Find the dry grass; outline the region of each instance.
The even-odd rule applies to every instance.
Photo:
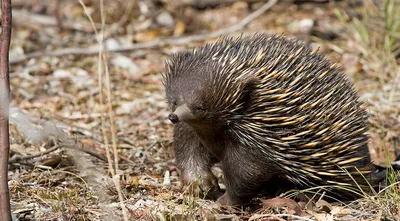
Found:
[[[394,147],[398,149],[398,139],[388,138],[391,127],[384,122],[400,114],[400,63],[398,59],[400,54],[400,3],[395,0],[383,0],[378,3],[371,1],[365,1],[365,5],[361,8],[360,13],[361,18],[351,17],[344,13],[336,9],[336,14],[346,29],[345,38],[349,39],[352,44],[352,49],[356,49],[353,53],[359,54],[360,62],[362,66],[362,74],[364,78],[374,78],[378,80],[380,87],[375,91],[370,90],[364,94],[367,104],[368,109],[373,117],[371,118],[373,131],[380,135],[379,141],[373,147],[381,150],[382,157],[386,159],[386,165],[388,165],[386,182],[387,186],[378,193],[371,197],[366,197],[360,201],[365,207],[383,211],[382,215],[388,217],[397,217],[400,210],[400,191],[398,177],[398,172],[394,170],[390,165],[393,159],[393,154],[388,152]],[[367,90],[368,86],[363,89]]]

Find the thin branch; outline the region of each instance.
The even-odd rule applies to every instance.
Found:
[[[106,132],[105,119],[104,115],[101,115],[101,126],[106,153],[107,159],[109,166],[109,170],[112,176],[112,179],[117,190],[118,196],[120,203],[124,220],[127,221],[129,220],[127,209],[126,209],[121,189],[120,180],[119,174],[117,174],[118,170],[118,156],[117,149],[116,134],[113,120],[111,112],[113,107],[109,106],[109,114],[111,123],[112,141],[112,145],[114,152],[114,161],[115,169],[112,165],[112,160],[110,152],[109,141]],[[104,89],[109,92],[107,94],[108,102],[106,103],[110,104],[111,95],[110,90],[108,85],[110,84],[108,69],[107,65],[108,65],[105,54],[104,40],[105,22],[105,17],[104,4],[103,0],[100,0],[100,8],[102,25],[99,33],[95,30],[97,40],[99,47],[97,52],[96,50],[96,54],[98,54],[98,76],[99,98],[100,104],[104,109],[105,105],[103,93],[103,74],[106,74],[107,87]],[[94,29],[96,29],[94,22],[92,17],[88,11],[83,1],[79,0],[79,1],[85,12]]]
[[[40,157],[44,155],[48,154],[55,151],[60,148],[62,147],[58,145],[56,145],[50,148],[45,151],[39,153],[26,156],[18,156],[11,159],[10,159],[8,163],[10,164],[20,162],[18,161],[23,161],[35,158]]]
[[[31,159],[44,156],[45,155],[55,151],[61,148],[69,148],[77,150],[88,154],[103,161],[107,162],[107,159],[103,156],[101,155],[86,149],[83,144],[78,145],[81,147],[75,147],[77,146],[66,143],[60,143],[50,148],[45,151],[39,153],[26,156],[18,156],[13,158],[9,160],[8,164],[16,163],[20,161],[30,160]]]
[[[189,43],[199,41],[203,41],[207,39],[214,38],[218,37],[222,35],[227,35],[237,31],[241,29],[247,25],[252,21],[264,13],[277,3],[277,0],[270,0],[258,9],[246,17],[238,23],[229,27],[221,29],[211,32],[195,35],[173,38],[161,39],[157,39],[153,41],[135,44],[127,45],[115,48],[107,49],[107,52],[125,52],[143,49],[160,48],[169,45],[185,45]],[[97,45],[87,48],[69,48],[52,51],[45,51],[29,53],[24,55],[18,55],[18,57],[12,57],[10,61],[11,64],[19,63],[28,59],[46,56],[58,57],[68,55],[81,55],[85,56],[94,55],[98,55],[101,46]]]
[[[105,162],[107,162],[107,159],[103,156],[87,149],[85,147],[84,149],[83,143],[81,147],[81,148],[76,147],[74,146],[70,148],[73,148],[77,150],[81,151],[90,155],[96,158]],[[129,161],[129,163],[132,163],[132,161]]]
[[[114,182],[118,195],[121,206],[123,217],[125,221],[129,221],[128,212],[124,202],[124,198],[122,194],[121,186],[120,181],[120,177],[118,173],[119,168],[118,167],[118,152],[117,147],[116,132],[114,116],[112,108],[111,100],[110,81],[108,65],[107,61],[106,50],[100,50],[98,55],[102,57],[99,60],[99,65],[104,65],[104,73],[100,71],[99,75],[105,74],[106,78],[106,85],[105,89],[107,94],[107,98],[108,112],[111,134],[112,134],[111,138],[113,151],[114,155],[114,167],[115,175],[111,178]],[[102,45],[102,49],[104,49],[105,29],[105,20],[106,20],[105,16],[104,5],[103,0],[100,0],[101,14],[102,23],[101,36],[101,41],[98,43]],[[102,90],[100,90],[100,94],[103,94]],[[103,127],[103,132],[106,129]],[[103,104],[104,108],[104,102]]]
[[[107,162],[107,160],[102,154],[105,152],[97,153],[91,151],[89,147],[81,142],[79,142],[76,140],[67,135],[64,131],[68,130],[72,133],[79,133],[83,134],[87,137],[91,137],[100,143],[103,141],[101,141],[102,135],[96,132],[80,127],[68,125],[53,119],[48,121],[55,124],[56,128],[61,128],[62,134],[55,135],[58,139],[62,141],[58,144],[60,147],[67,148],[75,149],[79,151],[84,152],[103,161]],[[15,125],[20,129],[18,125],[19,123],[14,119],[16,118],[15,113],[23,114],[23,119],[30,122],[28,127],[31,128],[36,127],[37,124],[43,124],[43,119],[36,118],[25,114],[24,115],[23,111],[16,107],[12,107],[9,111],[15,114],[11,116],[10,123]],[[131,146],[134,144],[131,141],[125,137],[121,137],[117,138]],[[118,155],[118,159],[121,159],[126,162],[132,164],[136,163],[121,155]],[[22,157],[18,157],[18,160],[24,160],[29,159],[43,155],[43,153],[39,153],[39,154],[32,157],[28,155],[26,158]],[[17,162],[17,158],[12,158],[9,163]],[[46,136],[41,139],[43,142],[50,137]],[[28,132],[19,131],[20,133],[24,134]],[[49,128],[41,129],[41,131],[45,130],[49,130]],[[50,151],[44,153],[50,153]]]
[[[9,74],[9,51],[11,36],[12,13],[11,10],[11,0],[1,0],[1,18],[2,24],[0,40],[0,220],[5,221],[11,220],[10,202],[9,198],[8,179],[8,162],[10,145],[9,144],[9,101],[10,97]]]

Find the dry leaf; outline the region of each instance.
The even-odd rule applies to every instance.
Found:
[[[332,209],[332,207],[327,201],[323,200],[318,200],[320,201],[317,201],[315,205],[319,210],[320,211],[321,211],[325,212],[330,213]]]
[[[178,36],[182,35],[185,31],[186,27],[184,22],[182,20],[178,20],[176,23],[174,30],[174,36]]]
[[[288,198],[283,198],[278,197],[274,198],[265,200],[262,200],[263,206],[265,208],[275,208],[286,207],[292,210],[293,210],[294,213],[293,214],[297,215],[301,215],[302,211],[299,205],[293,200]]]
[[[147,42],[151,41],[155,39],[159,36],[160,32],[159,30],[151,30],[149,31],[145,31],[135,34],[134,39],[138,42]]]

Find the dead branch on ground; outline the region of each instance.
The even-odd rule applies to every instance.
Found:
[[[279,1],[276,0],[270,0],[258,9],[250,14],[238,23],[229,27],[206,33],[175,38],[157,39],[153,41],[135,44],[128,45],[106,50],[112,53],[133,51],[143,49],[147,49],[158,48],[163,47],[169,45],[184,45],[188,44],[192,42],[204,41],[204,40],[230,34],[241,29],[247,25],[252,21],[264,13],[268,10]],[[11,58],[10,63],[13,64],[21,62],[32,58],[36,58],[46,56],[58,57],[68,55],[74,55],[89,56],[98,55],[99,50],[99,46],[98,45],[87,48],[68,48],[52,51],[42,51],[30,53],[16,57]]]

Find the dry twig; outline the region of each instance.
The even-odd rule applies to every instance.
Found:
[[[114,116],[112,109],[111,99],[110,82],[107,59],[105,52],[104,42],[105,20],[104,4],[103,0],[100,0],[100,6],[102,26],[100,32],[97,31],[92,18],[89,13],[86,6],[82,0],[79,1],[83,8],[95,31],[99,47],[99,50],[97,51],[98,57],[98,72],[99,80],[98,78],[99,96],[100,104],[104,109],[105,105],[103,93],[103,74],[107,75],[106,76],[106,85],[105,89],[107,93],[108,116],[110,121],[111,128],[112,146],[114,154],[114,159],[111,158],[108,138],[106,133],[105,118],[102,114],[101,117],[101,125],[104,143],[106,151],[107,160],[109,165],[109,170],[112,176],[112,179],[116,188],[121,207],[124,220],[129,220],[127,212],[122,194],[119,174],[117,174],[118,168],[118,157],[116,136],[116,132]],[[113,159],[114,161],[114,168],[112,164]]]
[[[83,147],[83,144],[80,145],[80,147],[75,147],[77,146],[66,143],[60,143],[50,148],[45,151],[39,153],[26,156],[21,156],[13,157],[13,158],[9,160],[9,164],[16,163],[20,161],[23,161],[39,157],[41,157],[45,155],[55,151],[61,148],[71,148],[76,150],[81,151],[90,155],[100,160],[107,162],[107,159],[101,155],[98,154],[89,150]]]
[[[211,32],[201,34],[182,37],[174,38],[161,39],[157,39],[153,41],[135,44],[127,45],[107,50],[107,52],[125,52],[137,50],[142,49],[147,49],[163,47],[169,45],[185,45],[192,42],[198,41],[202,41],[210,38],[214,38],[218,37],[222,35],[227,35],[239,30],[264,13],[277,3],[277,0],[270,0],[258,9],[246,17],[238,23],[232,26]],[[12,57],[10,61],[11,64],[19,63],[28,59],[46,56],[50,56],[55,57],[69,55],[97,55],[99,51],[99,45],[86,48],[69,48],[52,51],[45,51],[35,52],[23,55],[19,55],[18,57]]]
[[[50,148],[45,151],[39,153],[26,156],[19,156],[13,157],[13,158],[9,160],[9,164],[16,163],[20,161],[23,161],[31,159],[45,155],[55,151],[61,147],[60,145],[56,145]]]

